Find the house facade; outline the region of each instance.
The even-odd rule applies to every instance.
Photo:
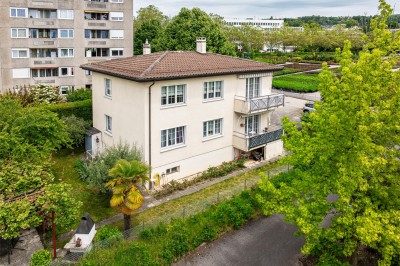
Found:
[[[136,145],[143,150],[144,160],[152,166],[152,176],[157,173],[168,181],[185,177],[204,171],[209,167],[219,165],[225,161],[231,161],[238,156],[244,156],[256,152],[266,160],[281,154],[283,150],[281,139],[282,129],[274,127],[270,121],[273,110],[284,104],[284,95],[271,93],[272,79],[272,72],[283,68],[263,63],[205,52],[205,39],[198,40],[198,51],[171,51],[150,54],[83,65],[82,68],[93,72],[93,125],[97,130],[93,131],[91,142],[92,154],[100,153],[102,148],[117,144],[122,141]]]

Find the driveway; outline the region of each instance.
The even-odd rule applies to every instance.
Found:
[[[307,100],[285,96],[285,103],[283,107],[276,108],[274,112],[272,113],[271,118],[271,124],[273,125],[280,126],[282,125],[281,121],[284,116],[288,116],[291,120],[295,121],[298,123],[300,122],[300,118],[303,114],[303,108],[305,104],[305,103],[309,101]]]
[[[180,266],[188,265],[195,266],[226,266],[241,266],[245,265],[264,266],[285,266],[298,265],[297,259],[300,254],[300,250],[305,241],[304,238],[295,237],[294,234],[296,227],[282,221],[282,216],[278,215],[274,215],[270,217],[264,217],[258,220],[252,221],[239,230],[227,234],[215,241],[202,247],[173,265]]]

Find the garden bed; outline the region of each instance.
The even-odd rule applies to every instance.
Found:
[[[296,69],[304,72],[305,71],[309,71],[313,70],[320,69],[322,68],[322,64],[306,64],[294,63],[284,64],[285,68],[287,68]]]
[[[299,92],[313,92],[318,91],[318,86],[320,82],[318,75],[314,74],[295,74],[291,75],[287,75],[280,77],[278,77],[274,78],[272,83],[273,87],[277,89],[284,90]]]

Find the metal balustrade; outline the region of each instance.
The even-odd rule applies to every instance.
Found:
[[[244,97],[236,96],[235,99],[235,111],[239,113],[247,114],[255,112],[266,111],[271,108],[285,105],[284,104],[284,94],[270,94],[272,95],[261,96],[256,98],[248,99]]]
[[[263,133],[253,136],[251,136],[248,140],[248,149],[252,149],[252,148],[266,144],[270,142],[276,141],[276,140],[280,139],[283,133],[283,129],[279,129],[277,130]]]

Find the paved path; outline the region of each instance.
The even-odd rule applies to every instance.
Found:
[[[305,242],[304,238],[295,237],[294,234],[296,227],[282,221],[282,216],[275,215],[270,217],[264,217],[258,220],[252,221],[239,230],[227,234],[215,241],[207,245],[201,247],[175,264],[175,266],[182,266],[186,265],[195,266],[223,266],[227,265],[232,266],[241,266],[246,265],[259,266],[285,266],[298,265],[297,263],[301,248]]]

